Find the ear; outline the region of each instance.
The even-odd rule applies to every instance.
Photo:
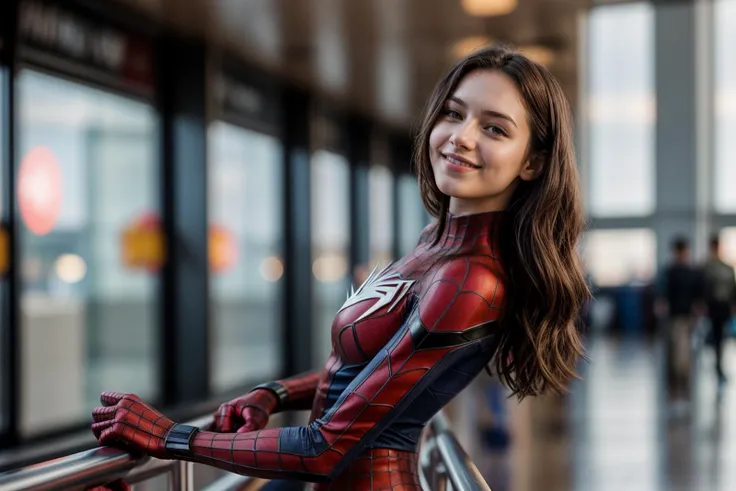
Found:
[[[545,160],[542,155],[537,155],[528,159],[527,160],[521,170],[519,177],[525,181],[531,181],[537,178],[542,174],[543,164]]]

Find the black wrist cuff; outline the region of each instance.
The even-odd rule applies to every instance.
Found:
[[[166,450],[175,453],[190,451],[190,445],[194,436],[199,430],[199,428],[192,426],[181,424],[176,424],[169,432],[166,438],[165,445]]]
[[[289,394],[286,388],[281,384],[277,382],[268,382],[259,385],[253,388],[251,392],[259,389],[263,389],[271,391],[276,397],[278,401],[277,410],[284,408],[289,401]]]

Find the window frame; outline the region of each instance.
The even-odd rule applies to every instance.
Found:
[[[22,227],[15,202],[17,193],[16,181],[21,156],[18,151],[21,126],[17,104],[18,82],[24,72],[29,71],[87,88],[146,105],[152,110],[155,126],[159,130],[154,140],[156,146],[153,152],[157,157],[155,164],[157,168],[157,208],[163,222],[165,218],[164,209],[166,187],[164,183],[163,160],[161,159],[163,122],[160,108],[153,96],[147,97],[133,90],[127,90],[114,86],[107,86],[88,78],[55,71],[43,65],[24,60],[17,64],[12,81],[15,98],[14,103],[14,138],[13,147],[14,151],[11,163],[13,179],[14,225],[14,247],[13,262],[20,263],[23,259],[23,247],[20,230]],[[83,422],[67,425],[32,436],[22,436],[20,429],[20,410],[16,409],[17,415],[13,422],[16,442],[35,442],[70,434],[86,426]],[[13,277],[13,308],[16,312],[13,327],[16,332],[16,346],[20,346],[22,325],[21,320],[21,303],[23,283],[18,270]],[[163,272],[156,274],[155,287],[156,318],[155,334],[159,340],[163,329],[161,320],[166,292],[165,282]],[[159,366],[155,372],[159,373],[157,387],[158,398],[151,401],[153,403],[164,403],[164,395],[165,391],[163,369],[164,361],[168,355],[163,344],[158,342],[158,349],[153,359]],[[15,371],[13,384],[17,386],[14,393],[17,401],[16,407],[20,404],[22,384],[20,349],[18,347],[15,363]]]

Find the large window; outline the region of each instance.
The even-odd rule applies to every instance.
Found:
[[[314,350],[317,366],[325,363],[331,351],[331,328],[334,317],[344,302],[349,288],[350,275],[349,268],[350,224],[349,164],[344,156],[325,150],[318,150],[312,156],[311,162],[312,230],[312,269],[315,280],[314,293]]]
[[[380,165],[375,165],[370,168],[369,175],[369,196],[370,232],[370,267],[373,268],[376,264],[380,264],[379,268],[393,259],[393,177],[391,172],[387,167]]]
[[[584,238],[583,245],[585,265],[594,282],[598,286],[617,286],[629,284],[645,284],[653,279],[656,266],[656,241],[654,231],[647,229],[622,229],[618,230],[598,230],[587,232]]]
[[[284,264],[282,254],[282,178],[282,149],[278,138],[217,121],[210,128],[209,200],[211,284],[213,333],[212,384],[217,391],[228,390],[254,380],[273,378],[281,372],[281,316],[280,295]]]
[[[655,108],[653,34],[653,8],[648,2],[595,7],[590,13],[588,31],[588,98],[589,152],[587,156],[589,212],[596,217],[639,216],[653,213],[655,205]]]
[[[405,255],[414,249],[418,241],[420,234],[427,222],[427,216],[422,203],[416,178],[412,175],[405,175],[398,177],[398,209],[397,216],[399,223],[398,231],[399,233],[399,252],[402,256]]]
[[[736,45],[736,2],[732,0],[722,0],[714,3],[715,19],[715,114],[716,121],[715,136],[714,202],[715,211],[723,213],[736,213],[736,190],[734,186],[736,182],[736,140],[733,136],[736,132],[736,58],[733,53]]]
[[[146,268],[127,266],[122,238],[127,230],[142,235],[158,228],[159,192],[157,117],[150,105],[24,69],[18,76],[18,200],[20,215],[21,291],[20,295],[22,354],[21,413],[20,428],[23,435],[34,435],[61,426],[86,421],[102,390],[132,392],[154,402],[158,395],[158,261],[150,262]]]

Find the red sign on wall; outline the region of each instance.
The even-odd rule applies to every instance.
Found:
[[[20,213],[24,223],[31,232],[37,235],[45,235],[52,231],[56,224],[61,210],[62,198],[62,180],[60,167],[51,151],[44,147],[36,147],[29,152],[21,162],[18,177],[18,201]]]

